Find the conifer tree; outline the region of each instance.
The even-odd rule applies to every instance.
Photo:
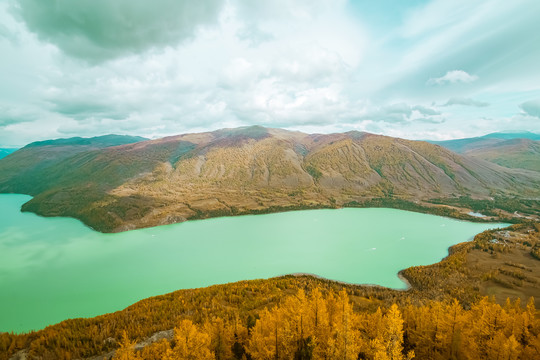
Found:
[[[115,360],[141,360],[141,358],[136,354],[134,348],[136,343],[130,341],[126,331],[123,331],[122,338],[120,343],[120,347],[117,349],[113,358]]]
[[[403,319],[400,311],[397,305],[393,304],[384,316],[383,319],[383,332],[373,340],[371,342],[372,351],[376,360],[401,360],[414,358],[414,352],[412,351],[408,353],[406,359],[403,355]]]
[[[180,324],[175,330],[175,345],[173,349],[173,356],[179,359],[186,360],[204,360],[215,359],[214,355],[210,350],[210,336],[206,333],[199,330],[196,325],[189,320],[182,320]]]

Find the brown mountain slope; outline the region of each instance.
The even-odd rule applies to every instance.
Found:
[[[401,199],[414,203],[436,198],[454,198],[463,194],[482,199],[498,196],[527,198],[539,196],[540,178],[536,172],[503,168],[478,159],[459,155],[433,144],[356,132],[321,135],[255,127],[227,129],[207,133],[183,135],[78,153],[28,174],[25,169],[14,166],[19,156],[18,152],[12,154],[10,162],[0,161],[0,192],[26,192],[35,196],[23,209],[48,216],[72,216],[101,231],[119,231],[211,216],[276,211],[286,209],[341,206],[374,198]],[[35,147],[36,154],[40,154],[40,147]]]

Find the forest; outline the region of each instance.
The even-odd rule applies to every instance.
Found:
[[[417,301],[409,297],[398,297],[392,302],[393,295],[376,288],[369,297],[360,296],[350,285],[340,288],[340,284],[309,277],[285,277],[277,279],[243,282],[207,288],[178,292],[144,300],[122,311],[90,319],[77,319],[65,321],[36,333],[22,335],[0,334],[0,359],[7,359],[21,349],[31,359],[65,359],[88,358],[95,355],[104,354],[100,359],[299,359],[393,359],[540,359],[540,317],[531,298],[525,305],[518,300],[501,305],[485,297],[465,308],[457,299]]]
[[[399,306],[394,303],[388,307],[379,307],[374,311],[357,311],[346,290],[338,292],[326,291],[316,286],[308,295],[302,290],[283,298],[279,305],[263,310],[255,317],[214,317],[196,321],[185,319],[178,321],[170,338],[162,338],[144,347],[137,346],[134,332],[123,330],[116,345],[116,340],[109,338],[103,341],[118,348],[110,359],[293,359],[374,359],[378,360],[425,359],[531,359],[540,358],[540,320],[532,300],[523,308],[519,300],[514,302],[508,301],[502,306],[484,298],[466,310],[456,301],[429,301],[421,305],[409,303]],[[30,352],[30,357],[68,359],[83,355],[79,350],[97,340],[93,329],[86,333],[86,342],[74,343],[64,331],[65,339],[58,332],[39,339]],[[1,345],[5,351],[9,344],[9,336],[3,335]],[[71,331],[84,331],[84,329],[71,326]],[[53,344],[54,352],[46,351]]]
[[[197,325],[189,320],[183,320],[175,327],[172,342],[164,339],[145,347],[140,351],[135,351],[135,343],[124,333],[119,347],[112,359],[252,359],[256,360],[277,359],[344,359],[348,360],[365,359],[386,360],[425,359],[532,359],[540,357],[540,321],[531,300],[523,310],[519,301],[513,303],[508,301],[503,307],[484,298],[466,311],[456,300],[449,302],[432,301],[420,306],[410,304],[400,307],[395,304],[383,309],[379,308],[374,312],[355,312],[345,289],[338,293],[329,292],[324,296],[319,288],[315,288],[308,297],[301,289],[297,294],[285,298],[281,305],[262,311],[256,321],[243,324],[236,319],[225,321],[219,317]]]

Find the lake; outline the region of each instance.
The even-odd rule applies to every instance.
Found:
[[[435,263],[447,255],[449,246],[469,239],[485,229],[506,226],[502,224],[472,223],[436,216],[391,209],[370,208],[366,209],[311,210],[262,215],[215,218],[112,234],[95,232],[77,220],[69,218],[43,218],[31,213],[21,213],[20,208],[31,196],[0,193],[0,331],[22,332],[42,328],[69,318],[94,316],[119,310],[141,299],[181,289],[201,287],[247,279],[265,278],[294,273],[310,273],[331,279],[360,284],[375,284],[401,289],[407,287],[397,276],[397,271],[411,266]]]

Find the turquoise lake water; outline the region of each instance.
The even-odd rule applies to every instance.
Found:
[[[90,229],[77,220],[69,218],[43,218],[31,213],[20,213],[20,206],[32,197],[26,195],[0,194],[0,331],[22,332],[42,328],[69,318],[94,316],[118,310],[144,298],[186,288],[193,288],[248,279],[265,278],[294,273],[310,273],[331,279],[360,284],[376,284],[394,288],[405,288],[405,284],[397,277],[398,271],[411,266],[435,263],[447,255],[448,246],[470,239],[483,230],[506,225],[472,223],[441,217],[398,210],[373,208],[363,209],[311,210],[262,215],[217,218],[131,231],[117,234],[103,234]]]

